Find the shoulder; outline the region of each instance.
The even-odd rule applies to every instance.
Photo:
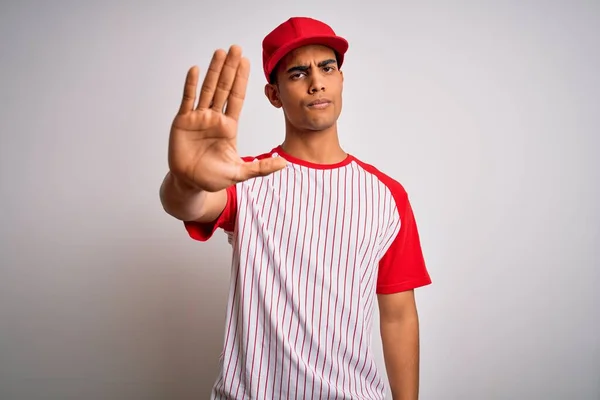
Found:
[[[389,175],[378,168],[372,164],[366,162],[354,157],[354,160],[362,169],[376,177],[381,183],[387,187],[393,196],[397,203],[406,201],[408,195],[406,190],[403,184],[398,180]]]

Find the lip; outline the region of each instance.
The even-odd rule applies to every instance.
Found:
[[[328,99],[324,98],[319,98],[321,99],[317,99],[307,104],[308,107],[321,106],[331,103],[332,102]]]

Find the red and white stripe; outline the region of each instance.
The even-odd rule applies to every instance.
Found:
[[[211,394],[212,400],[239,399],[291,400],[296,399],[384,399],[386,386],[371,353],[372,316],[376,295],[408,290],[431,283],[421,250],[417,227],[406,192],[400,184],[371,166],[351,156],[336,165],[316,165],[296,159],[278,147],[260,157],[276,156],[277,151],[289,161],[286,168],[267,177],[252,179],[228,189],[228,204],[218,220],[210,224],[184,223],[191,237],[203,241],[208,240],[218,227],[227,232],[233,248],[232,274],[223,348],[218,377]]]
[[[400,216],[392,193],[376,174],[367,170],[354,158],[340,166],[316,168],[290,162],[284,170],[267,177],[251,180],[236,186],[237,210],[235,228],[232,234],[233,256],[231,289],[226,321],[225,338],[219,376],[213,390],[212,399],[384,399],[385,385],[372,356],[370,348],[373,306],[375,301],[378,263],[400,230]]]

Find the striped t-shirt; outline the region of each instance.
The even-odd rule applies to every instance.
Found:
[[[290,156],[279,146],[256,158],[282,156],[289,162],[285,168],[266,177],[254,178],[229,188],[226,208],[217,220],[211,224],[185,223],[188,234],[196,240],[207,241],[219,227],[227,233],[233,248],[231,284],[227,309],[224,343],[218,374],[211,396],[213,400],[236,399],[284,400],[301,399],[384,399],[386,386],[383,371],[378,371],[371,348],[372,313],[377,294],[389,294],[427,285],[431,282],[423,257],[416,224],[406,192],[400,183],[349,154],[341,163],[324,165],[311,163]],[[255,158],[243,158],[250,163]]]

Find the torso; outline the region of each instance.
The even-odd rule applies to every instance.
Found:
[[[374,171],[350,155],[345,161],[333,166],[320,166],[289,163],[286,168],[267,177],[255,179],[236,185],[237,209],[235,227],[230,233],[233,250],[233,270],[225,331],[225,340],[218,379],[213,390],[213,399],[384,399],[385,386],[371,353],[372,313],[375,299],[379,261],[400,229],[400,219],[391,190]]]

